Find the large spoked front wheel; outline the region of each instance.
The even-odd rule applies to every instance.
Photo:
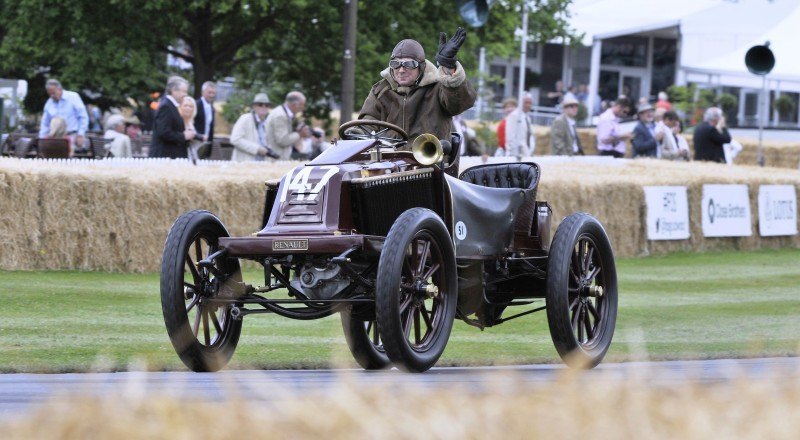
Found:
[[[420,208],[412,208],[397,218],[390,230],[380,256],[376,286],[376,314],[383,345],[391,361],[400,369],[410,372],[422,372],[431,368],[443,353],[453,325],[457,302],[457,278],[454,252],[448,231],[440,218],[431,210]]]
[[[616,269],[612,247],[604,229],[597,219],[585,213],[576,213],[567,217],[559,226],[554,236],[548,261],[546,307],[551,337],[560,356],[569,366],[579,368],[592,368],[601,362],[611,343],[616,322],[618,297]]]
[[[229,305],[220,306],[209,301],[220,295],[221,291],[233,292],[231,286],[242,282],[238,259],[218,258],[212,271],[197,264],[219,249],[219,238],[230,236],[219,219],[208,211],[195,210],[181,215],[174,223],[167,238],[162,258],[161,275],[161,289],[162,309],[168,334],[177,353],[186,366],[196,372],[217,371],[226,365],[235,351],[241,332],[242,320],[233,320]]]

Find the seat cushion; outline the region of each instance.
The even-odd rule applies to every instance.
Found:
[[[473,167],[463,172],[459,178],[464,181],[478,185],[495,188],[508,188],[535,189],[538,183],[539,177],[539,168],[537,164],[530,162],[524,162],[520,163],[507,163],[482,165]]]

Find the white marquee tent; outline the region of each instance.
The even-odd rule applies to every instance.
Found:
[[[570,26],[579,33],[584,33],[583,43],[593,48],[592,55],[590,89],[592,97],[597,88],[602,40],[620,36],[659,31],[668,32],[679,38],[679,53],[677,83],[696,82],[723,86],[761,88],[763,78],[749,73],[744,63],[744,54],[751,46],[769,41],[776,59],[775,68],[767,77],[771,89],[800,92],[800,57],[794,56],[792,46],[800,42],[797,34],[800,29],[800,0],[636,0],[576,0],[570,7]]]

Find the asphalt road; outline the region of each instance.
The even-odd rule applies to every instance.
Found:
[[[563,365],[523,365],[524,366],[456,368],[435,368],[424,374],[406,374],[395,370],[374,372],[358,370],[242,370],[213,373],[171,372],[134,372],[67,374],[0,374],[0,420],[11,418],[32,409],[49,398],[64,396],[141,396],[145,394],[169,395],[178,398],[213,400],[239,398],[272,403],[296,394],[311,395],[335,391],[343,382],[361,387],[420,387],[424,389],[457,386],[467,392],[480,393],[498,387],[516,387],[522,384],[535,386],[551,383],[567,370]],[[684,382],[709,383],[726,383],[735,379],[781,377],[790,380],[800,380],[800,358],[778,358],[690,361],[606,363],[581,374],[587,380],[598,377],[628,378],[634,376],[653,386],[666,386]]]

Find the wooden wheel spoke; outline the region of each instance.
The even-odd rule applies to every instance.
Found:
[[[220,324],[216,315],[214,311],[209,311],[208,313],[210,316],[213,325],[217,333],[217,334],[221,336],[223,332],[223,330]]]
[[[589,312],[592,316],[596,323],[601,320],[598,312],[594,305],[590,302],[587,303],[587,308]]]
[[[579,240],[578,245],[578,261],[580,269],[580,273],[582,274],[586,272],[585,263],[586,248],[587,242],[584,240]]]
[[[580,315],[582,308],[580,304],[580,302],[579,301],[577,305],[572,311],[571,322],[571,326],[573,330],[577,329]]]
[[[189,256],[187,252],[186,258],[186,262],[185,262],[189,269],[193,278],[193,280],[195,284],[199,284],[202,279],[199,272],[198,272],[196,267],[190,256]],[[185,279],[184,282],[185,284]]]
[[[200,299],[200,295],[196,293],[195,293],[190,302],[187,306],[186,309],[187,314],[196,306]],[[196,336],[196,332],[195,330],[195,334]]]
[[[367,326],[366,330],[367,334],[371,336],[372,344],[379,347],[380,343],[378,328],[375,321],[368,321],[366,325]]]
[[[580,297],[576,296],[571,302],[569,306],[569,310],[573,310],[580,305]]]
[[[403,321],[403,332],[407,339],[408,338],[410,337],[411,327],[413,316],[413,310],[408,310],[405,314],[400,316],[404,316]]]
[[[591,273],[587,276],[587,280],[591,281],[595,280],[595,279],[600,272],[601,271],[601,267],[599,266],[595,266]]]
[[[413,279],[414,275],[413,271],[411,267],[411,263],[409,262],[409,258],[404,258],[403,261],[403,266],[402,273],[406,275],[409,279]]]
[[[439,263],[435,263],[429,268],[421,278],[423,279],[421,280],[427,280],[436,272],[442,267]]]
[[[433,331],[433,325],[428,310],[424,307],[423,307],[419,310],[421,311],[421,315],[429,331]]]
[[[196,337],[198,336],[199,329],[202,311],[202,307],[198,307],[196,311],[195,312],[195,317],[192,328],[193,335]]]
[[[430,251],[430,241],[425,240],[423,243],[423,247],[421,253],[420,251],[416,274],[422,274],[424,270]],[[423,279],[427,279],[425,276]]]
[[[401,303],[399,307],[399,310],[401,314],[405,313],[413,301],[413,298],[411,294],[407,294],[405,298]]]
[[[587,341],[591,340],[594,336],[593,326],[592,325],[589,314],[585,309],[583,313],[582,312],[583,318],[583,323],[585,327]]]
[[[584,342],[584,333],[583,318],[585,315],[584,308],[580,307],[577,315],[576,316],[577,320],[574,320],[576,326],[578,331],[578,342]]]
[[[208,321],[208,317],[209,311],[204,307],[200,309],[202,312],[203,330],[205,345],[210,345],[210,330]]]
[[[196,261],[198,262],[202,260],[203,259],[202,250],[202,241],[200,237],[197,237],[194,243],[195,247],[195,251]]]
[[[415,307],[413,319],[414,326],[415,340],[415,344],[420,344],[422,339],[421,338],[421,324],[420,309]]]
[[[591,264],[594,252],[594,247],[590,245],[589,246],[587,242],[588,247],[588,251],[586,257],[585,255],[584,269],[584,273],[589,271],[590,264]]]

